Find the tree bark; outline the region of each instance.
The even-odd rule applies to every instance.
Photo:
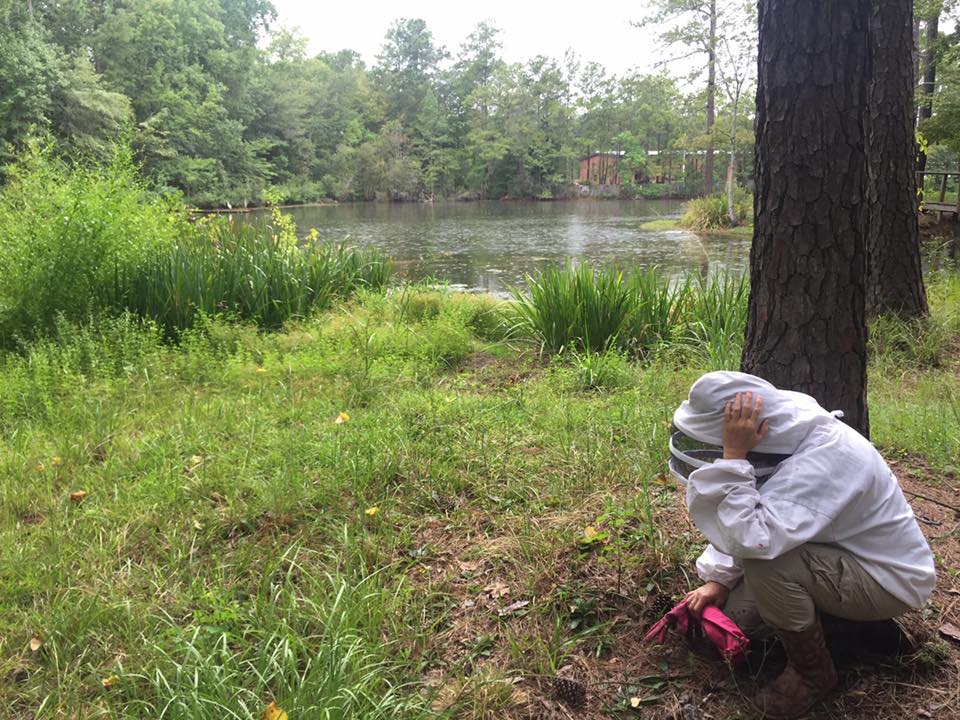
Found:
[[[923,121],[932,117],[932,103],[936,82],[936,46],[939,35],[939,19],[940,11],[939,7],[925,20],[925,45],[923,55],[923,81],[920,90],[922,99],[918,113],[918,128],[922,130]],[[917,170],[921,172],[925,171],[927,158],[926,153],[918,153]]]
[[[713,193],[714,147],[712,132],[715,122],[716,74],[716,41],[717,17],[716,0],[710,0],[710,27],[708,41],[708,76],[706,106],[706,128],[708,139],[707,147],[705,152],[704,179],[705,194],[709,196]]]
[[[917,153],[913,115],[914,82],[912,0],[873,0],[870,30],[872,75],[869,92],[868,140],[869,202],[867,246],[868,270],[866,305],[868,315],[895,313],[907,319],[929,314],[921,269],[916,175]]]
[[[811,394],[827,409],[842,409],[845,421],[866,435],[869,429],[866,401],[866,330],[865,317],[867,164],[864,127],[868,96],[870,0],[760,0],[756,159],[755,228],[750,260],[751,288],[742,370],[764,377],[777,386]]]

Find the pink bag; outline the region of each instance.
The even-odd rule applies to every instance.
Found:
[[[709,605],[703,611],[700,624],[706,637],[717,647],[724,659],[735,666],[745,661],[750,642],[741,629],[717,608]],[[654,641],[661,644],[665,641],[668,630],[674,627],[683,635],[688,635],[691,622],[695,620],[683,600],[652,626],[644,638],[645,641]]]

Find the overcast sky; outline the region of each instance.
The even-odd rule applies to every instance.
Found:
[[[483,0],[473,3],[444,0],[408,0],[390,2],[379,0],[325,2],[321,0],[272,0],[278,12],[278,25],[299,29],[308,38],[310,52],[334,51],[346,48],[356,50],[369,65],[373,64],[388,27],[398,18],[423,18],[432,32],[435,42],[455,54],[466,37],[481,20],[492,20],[502,31],[503,57],[509,61],[523,60],[540,53],[561,60],[567,48],[571,48],[585,61],[598,61],[610,71],[619,74],[635,66],[648,71],[661,55],[653,32],[629,25],[642,14],[644,3],[612,0],[602,3],[529,0]]]

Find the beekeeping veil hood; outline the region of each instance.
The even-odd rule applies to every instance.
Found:
[[[751,392],[764,398],[761,417],[769,421],[769,432],[754,450],[759,453],[786,455],[794,453],[813,427],[821,423],[832,422],[839,413],[831,413],[822,408],[814,398],[799,392],[780,390],[761,378],[745,373],[729,371],[718,371],[705,374],[693,384],[688,397],[674,413],[673,424],[684,434],[700,442],[718,446],[722,446],[723,410],[726,402],[735,398],[737,392]]]
[[[762,378],[739,372],[719,371],[705,374],[692,386],[688,397],[674,413],[673,423],[677,430],[670,439],[671,456],[669,466],[672,474],[680,481],[686,482],[690,473],[722,458],[723,410],[726,402],[735,398],[738,392],[749,392],[764,397],[761,418],[769,421],[769,432],[747,457],[753,466],[758,482],[774,473],[782,461],[794,453],[815,426],[832,422],[843,414],[838,411],[831,413],[822,408],[814,399],[806,394],[778,389]],[[698,442],[702,447],[694,447]]]

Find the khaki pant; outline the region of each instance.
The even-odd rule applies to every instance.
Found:
[[[889,593],[867,573],[852,554],[835,546],[809,543],[771,560],[743,560],[744,578],[733,590],[723,610],[750,637],[762,639],[772,634],[772,629],[796,632],[805,630],[813,624],[818,611],[849,620],[870,621],[889,619],[908,611],[910,607]]]

